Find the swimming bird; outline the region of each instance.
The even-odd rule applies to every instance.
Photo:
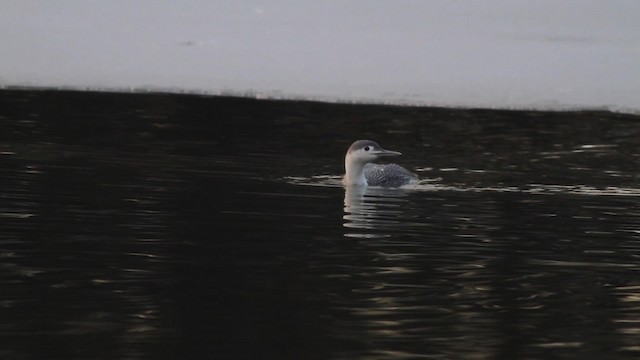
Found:
[[[397,164],[373,164],[372,162],[382,157],[398,156],[402,153],[384,149],[378,143],[368,140],[357,140],[349,148],[345,157],[345,175],[342,182],[346,185],[397,187],[418,182],[418,176]]]

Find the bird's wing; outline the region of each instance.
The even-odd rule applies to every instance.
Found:
[[[418,180],[418,176],[399,165],[395,164],[379,164],[367,163],[364,167],[364,173],[368,184],[372,186],[384,186],[395,187],[412,183]]]

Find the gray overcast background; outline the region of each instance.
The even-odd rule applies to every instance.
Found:
[[[458,106],[558,108],[606,107],[614,110],[640,112],[640,0],[498,0],[476,1],[437,0],[423,1],[382,0],[312,1],[277,0],[271,1],[156,1],[0,0],[0,85],[21,85],[110,88],[144,88],[209,92],[253,93],[267,97],[298,97],[337,101],[362,100],[366,101]]]

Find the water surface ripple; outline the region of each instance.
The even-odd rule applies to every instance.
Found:
[[[535,112],[422,108],[273,101],[177,95],[0,90],[0,316],[0,359],[477,359],[598,358],[635,359],[640,357],[640,189],[637,179],[640,117],[602,112]],[[344,152],[353,139],[370,138],[405,155],[397,160],[420,175],[420,184],[402,189],[345,188],[340,185]]]

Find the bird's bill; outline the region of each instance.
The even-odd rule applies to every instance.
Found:
[[[398,156],[403,155],[399,152],[388,150],[382,149],[378,151],[377,150],[376,155],[381,156]]]

